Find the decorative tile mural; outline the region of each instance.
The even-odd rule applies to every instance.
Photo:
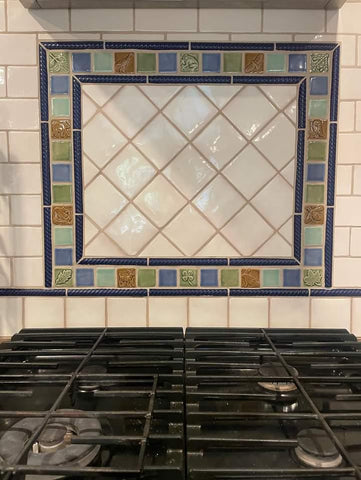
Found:
[[[274,43],[102,42],[41,42],[40,52],[45,268],[45,286],[68,290],[68,294],[123,295],[205,295],[284,294],[307,295],[309,289],[332,286],[332,243],[338,90],[339,45],[329,43]]]

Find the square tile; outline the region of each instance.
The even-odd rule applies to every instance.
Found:
[[[195,269],[189,269],[183,268],[185,269],[180,269],[180,286],[185,287],[194,287],[198,286],[198,271]]]
[[[278,287],[281,285],[280,276],[280,270],[276,269],[264,269],[262,272],[262,287],[267,287],[265,288],[272,287]]]
[[[303,54],[289,54],[289,71],[292,72],[303,72],[307,70],[307,55]]]
[[[58,74],[63,73],[69,73],[70,71],[69,54],[68,52],[63,52],[51,51],[53,52],[49,52],[49,72]]]
[[[52,165],[52,172],[53,182],[70,182],[71,180],[72,174],[72,170],[71,165],[67,164],[56,164]]]
[[[308,142],[308,160],[315,161],[324,161],[326,158],[326,152],[327,146],[326,142],[318,142],[314,141],[316,142]]]
[[[322,99],[311,99],[309,103],[309,117],[320,118],[326,118],[328,113],[328,100]]]
[[[80,53],[74,53],[72,54],[73,72],[90,72],[91,70],[91,57],[90,53],[86,53],[82,52]]]
[[[70,105],[69,98],[52,98],[51,101],[51,110],[52,116],[56,117],[60,117],[69,116],[70,114]]]
[[[187,72],[189,73],[194,72],[198,72],[199,70],[199,55],[196,53],[181,53],[180,56],[180,71],[183,72]]]
[[[170,286],[168,287],[173,287],[177,286],[177,271],[174,269],[160,269],[159,272],[159,286],[161,287]]]
[[[306,202],[309,203],[314,203],[318,204],[323,203],[324,199],[324,185],[306,185]]]
[[[260,270],[256,269],[246,268],[242,268],[241,271],[241,287],[244,288],[256,288],[260,287]]]
[[[23,163],[25,158],[27,163],[38,163],[41,161],[40,144],[40,139],[39,132],[23,131],[8,131],[9,139],[9,161],[14,163],[18,162]],[[1,158],[3,154],[1,151],[1,145],[0,148],[0,162],[3,161]],[[1,143],[1,137],[0,139],[0,145]]]
[[[242,71],[242,54],[237,52],[227,52],[223,53],[223,71],[226,73],[230,73],[232,72],[237,73]]]
[[[99,268],[96,272],[96,282],[97,286],[102,287],[114,287],[115,285],[115,269],[111,268],[103,269]]]
[[[154,287],[156,284],[156,270],[154,269],[139,269],[138,272],[138,286],[141,287]]]
[[[321,266],[322,264],[322,260],[323,250],[320,248],[312,248],[314,249],[309,248],[305,248],[304,251],[304,265],[307,266]]]
[[[72,225],[73,223],[73,207],[71,206],[53,206],[52,209],[52,220],[53,224],[58,225]]]
[[[305,287],[319,287],[323,286],[323,273],[321,269],[305,269],[303,272],[303,283]]]
[[[54,273],[54,278],[55,286],[64,288],[65,287],[72,287],[73,285],[73,273],[72,269],[68,268],[64,269],[65,268],[55,268]]]
[[[286,287],[299,287],[301,282],[301,270],[299,269],[284,269],[283,274],[283,286]]]
[[[237,269],[222,269],[221,272],[221,286],[224,287],[235,287],[239,286],[239,270]]]
[[[158,54],[159,70],[160,73],[168,72],[172,73],[177,72],[177,54],[172,52],[167,52]]]
[[[305,227],[304,232],[304,244],[307,246],[315,246],[322,245],[323,241],[323,228],[321,227]]]
[[[263,73],[264,71],[264,54],[262,53],[246,53],[245,56],[245,73]]]
[[[229,300],[229,326],[233,328],[268,328],[268,298],[236,297],[231,297]]]
[[[71,137],[71,125],[70,120],[51,120],[50,129],[51,127],[51,137],[54,139],[70,139]]]
[[[55,246],[61,246],[72,245],[73,241],[73,229],[70,227],[55,227],[54,230],[54,242]]]
[[[169,297],[163,298],[149,297],[149,327],[179,327],[186,328],[187,324],[187,298],[181,297],[182,298]]]
[[[105,298],[85,298],[68,297],[66,300],[66,326],[69,328],[80,328],[103,327],[105,326]]]
[[[312,53],[311,56],[311,62],[310,69],[311,73],[323,73],[328,72],[329,68],[329,54],[327,53]]]
[[[137,53],[137,71],[140,72],[155,72],[156,70],[156,57],[155,53]]]
[[[116,52],[114,56],[114,70],[116,73],[127,74],[134,73],[135,71],[135,56],[133,52]]]
[[[64,298],[44,297],[26,297],[24,300],[24,326],[28,328],[49,328],[49,319],[51,319],[51,326],[54,328],[64,328]]]
[[[94,270],[89,268],[85,268],[81,269],[80,268],[76,270],[76,284],[77,286],[86,287],[94,286]]]
[[[217,298],[213,297],[204,298],[200,297],[189,297],[189,327],[227,327],[227,311],[228,299],[224,297]]]
[[[327,138],[328,128],[328,120],[314,119],[308,121],[309,126],[308,131],[308,138],[311,139],[325,139]]]
[[[61,141],[59,142],[52,142],[51,144],[52,156],[52,160],[55,161],[70,161],[72,157],[72,150],[71,143],[67,141]]]
[[[310,94],[313,95],[327,95],[328,93],[328,77],[319,76],[317,77],[311,77],[310,80]]]
[[[55,248],[54,254],[55,260],[55,265],[72,265],[73,263],[73,252],[72,248],[62,248],[64,249]]]
[[[28,287],[32,288],[37,287],[43,287],[44,283],[44,274],[43,259],[34,257],[18,257],[13,259],[13,280],[12,285],[16,287]]]
[[[69,76],[62,76],[58,75],[60,76],[51,76],[50,89],[51,95],[68,94],[69,92]]]
[[[53,185],[53,202],[56,203],[71,203],[72,201],[72,185]]]
[[[325,209],[323,205],[306,205],[305,207],[304,218],[304,222],[305,224],[314,225],[324,225]]]
[[[325,164],[323,163],[321,164],[313,163],[307,165],[307,181],[311,181],[320,182],[324,181],[325,177]]]
[[[218,286],[218,270],[214,269],[201,269],[200,274],[200,285],[204,287],[213,287]]]
[[[267,54],[267,71],[272,72],[284,72],[285,70],[285,55],[283,54],[276,53],[274,54]]]
[[[8,97],[33,98],[38,96],[38,86],[39,82],[38,75],[38,68],[34,67],[24,66],[25,67],[17,66],[12,66],[7,68],[7,91]],[[1,83],[1,77],[0,79],[0,89],[2,89]]]
[[[131,297],[112,297],[107,299],[107,318],[109,327],[147,327],[147,298]]]
[[[93,55],[94,67],[94,71],[97,72],[112,72],[113,70],[113,56],[111,53],[99,52],[95,52]]]
[[[118,269],[117,270],[117,283],[118,287],[123,288],[135,288],[136,286],[136,269],[134,268],[120,268]]]
[[[42,225],[42,207],[41,209],[42,201],[40,195],[10,195],[11,217],[11,225]],[[6,210],[4,205],[0,211],[6,218]],[[6,219],[4,223],[8,223]],[[4,199],[7,197],[3,197]],[[0,217],[2,216],[0,213]]]
[[[288,297],[284,298],[270,297],[270,328],[309,328],[309,298],[297,297]]]
[[[215,73],[219,73],[220,71],[220,64],[221,60],[220,55],[219,53],[203,53],[202,56],[202,66],[203,72]]]
[[[343,328],[350,329],[351,309],[351,298],[311,298],[311,317],[312,319],[311,328],[324,328],[328,329],[337,328]]]

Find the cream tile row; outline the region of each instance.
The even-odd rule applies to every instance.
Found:
[[[5,163],[5,162],[26,164],[33,163],[40,163],[40,137],[39,132],[9,131],[10,132],[0,131],[0,163]]]

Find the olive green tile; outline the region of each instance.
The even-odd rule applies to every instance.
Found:
[[[242,68],[242,55],[241,53],[233,52],[227,52],[223,54],[223,71],[226,72],[241,72]]]
[[[70,227],[55,227],[54,232],[54,242],[56,246],[67,245],[71,245],[73,242],[73,229]]]
[[[309,103],[309,117],[318,118],[326,118],[328,113],[328,100],[322,99],[311,99]]]
[[[228,287],[234,287],[239,286],[239,270],[237,269],[223,269],[225,270],[221,270],[221,286]]]
[[[309,142],[308,145],[308,160],[313,161],[324,161],[326,158],[326,150],[327,146],[326,142],[320,142],[314,141],[316,142]]]
[[[198,72],[199,70],[199,57],[198,53],[191,52],[189,53],[181,53],[180,56],[180,71],[183,72]]]
[[[151,287],[155,286],[156,282],[156,270],[154,269],[139,269],[138,272],[138,286],[141,287]]]
[[[323,241],[323,228],[321,227],[305,227],[304,232],[304,238],[305,246],[311,246],[322,245]]]
[[[266,269],[268,270],[263,270],[262,275],[262,286],[265,287],[276,287],[280,286],[280,270],[278,269]]]
[[[52,51],[54,52],[49,52],[49,72],[57,74],[58,73],[69,73],[70,71],[69,56],[69,52],[56,52]]]
[[[101,52],[97,52],[93,54],[94,66],[94,71],[99,72],[109,72],[113,71],[113,55],[110,53]]]
[[[323,286],[323,271],[320,269],[305,269],[303,273],[303,282],[305,287],[319,287]]]
[[[51,110],[52,116],[58,117],[62,117],[69,116],[70,114],[70,102],[68,97],[64,98],[52,98],[51,103]]]
[[[72,185],[53,185],[53,199],[54,203],[71,203],[72,201]]]
[[[70,161],[71,159],[71,143],[67,141],[61,141],[57,142],[52,142],[52,160],[55,161]]]
[[[307,185],[306,188],[306,202],[308,203],[319,204],[324,202],[324,185]]]
[[[156,70],[156,55],[153,53],[137,53],[137,71],[140,72],[155,72]]]
[[[286,64],[285,59],[285,55],[276,53],[274,54],[268,54],[267,57],[267,71],[274,72],[281,72],[285,71],[285,66]]]
[[[69,287],[73,286],[73,274],[72,269],[66,268],[67,269],[61,268],[55,268],[54,272],[55,286],[62,287]]]
[[[198,285],[198,271],[195,269],[180,269],[180,286],[187,287],[194,287]]]
[[[97,286],[104,287],[111,287],[115,286],[115,269],[97,269],[96,276],[96,278]]]

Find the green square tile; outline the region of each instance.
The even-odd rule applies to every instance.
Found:
[[[305,227],[304,234],[304,238],[305,246],[311,246],[322,245],[323,241],[323,228],[321,227]]]
[[[280,270],[276,269],[271,269],[273,270],[263,270],[262,275],[262,286],[265,287],[276,287],[280,286]]]
[[[233,52],[227,52],[223,54],[223,71],[226,72],[241,72],[242,68],[242,55],[241,53]]]
[[[53,185],[53,199],[54,203],[71,203],[72,201],[72,185]]]
[[[56,246],[65,245],[71,245],[73,242],[73,231],[71,227],[56,227],[54,230],[54,242]]]
[[[285,59],[285,55],[276,53],[277,54],[268,54],[267,57],[267,71],[274,72],[281,72],[285,71],[285,66],[286,64]]]
[[[72,269],[70,269],[56,268],[54,272],[55,286],[62,287],[69,287],[73,286],[73,274]]]
[[[69,56],[69,52],[50,52],[49,55],[49,72],[52,73],[69,73],[70,71]]]
[[[324,202],[324,185],[307,185],[306,188],[306,202],[309,203],[316,204],[320,204]]]
[[[109,72],[113,71],[113,56],[111,53],[97,52],[95,52],[93,57],[94,61],[94,71],[99,72]]]
[[[197,286],[198,282],[198,271],[195,269],[180,269],[180,286],[187,287],[193,287]]]
[[[115,286],[115,269],[98,269],[96,273],[97,285],[97,286],[104,287],[111,287]]]
[[[303,278],[304,286],[309,287],[321,287],[323,284],[323,273],[321,269],[307,269],[303,271]]]
[[[55,161],[70,161],[71,159],[71,143],[66,141],[62,141],[58,142],[52,142],[52,160]]]
[[[234,287],[239,286],[239,270],[237,269],[223,269],[225,270],[221,270],[221,286],[228,287]]]
[[[51,108],[52,116],[62,117],[71,115],[70,114],[70,105],[69,98],[68,97],[64,98],[52,98],[51,103]]]
[[[141,287],[151,287],[155,286],[156,282],[156,270],[154,269],[139,269],[138,272],[138,286]]]
[[[156,57],[155,53],[137,53],[137,71],[140,72],[155,72],[156,70]]]
[[[308,160],[315,161],[324,161],[326,158],[326,142],[319,142],[315,141],[317,142],[309,142],[308,145]]]
[[[328,101],[324,99],[317,99],[313,100],[310,100],[309,105],[309,117],[318,118],[325,118],[327,117],[328,109]]]
[[[192,53],[181,53],[180,58],[180,71],[183,72],[198,72],[199,70],[199,55],[196,53],[190,52]]]

